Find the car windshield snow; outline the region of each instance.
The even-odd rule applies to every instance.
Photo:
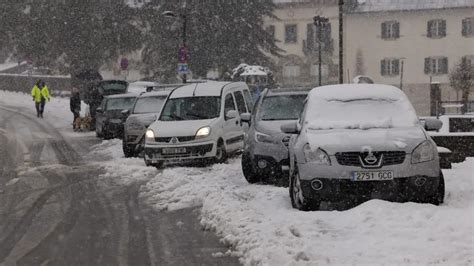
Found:
[[[417,122],[416,114],[401,100],[387,99],[355,99],[353,100],[339,100],[321,101],[322,104],[312,107],[308,114],[309,118],[307,120],[309,129],[314,130],[343,129],[362,129],[381,128],[410,127],[415,126]]]
[[[305,95],[283,95],[279,96],[272,96],[264,98],[260,109],[259,118],[264,121],[277,120],[297,120],[304,106],[304,101],[307,96]]]
[[[135,101],[135,98],[131,97],[127,97],[125,98],[114,98],[108,99],[106,105],[106,109],[107,111],[114,110],[123,110],[130,109],[133,105]]]
[[[220,97],[208,96],[203,97],[193,97],[179,98],[169,99],[166,103],[160,118],[161,121],[171,121],[194,120],[202,120],[215,118],[219,116],[220,112]]]
[[[135,114],[156,113],[160,112],[161,109],[165,100],[166,100],[166,97],[160,96],[158,97],[144,97],[137,99],[137,101],[135,105],[133,113]]]

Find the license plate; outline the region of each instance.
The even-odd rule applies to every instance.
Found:
[[[178,147],[180,148],[165,148],[162,150],[162,154],[181,154],[186,153],[186,148],[182,147]]]
[[[352,181],[376,181],[393,180],[393,172],[391,171],[363,171],[359,172],[352,172],[351,177]]]

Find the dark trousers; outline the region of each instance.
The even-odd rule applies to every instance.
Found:
[[[43,117],[43,115],[45,104],[45,100],[40,101],[42,102],[35,102],[35,105],[37,113],[37,117]]]
[[[76,119],[80,117],[80,113],[78,112],[74,112],[73,110],[73,117],[74,115],[73,122],[73,129],[76,129],[76,125],[75,123]]]

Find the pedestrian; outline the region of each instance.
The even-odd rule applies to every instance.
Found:
[[[46,102],[46,101],[50,101],[50,97],[48,88],[44,82],[45,81],[39,80],[38,80],[34,86],[31,92],[36,109],[38,118],[43,118],[43,114]]]
[[[81,105],[81,100],[80,96],[79,91],[76,87],[73,87],[71,92],[70,105],[70,109],[73,114],[73,128],[74,130],[78,130],[81,128],[76,128],[76,120],[80,117]]]

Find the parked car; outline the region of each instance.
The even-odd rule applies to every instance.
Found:
[[[282,131],[292,135],[289,145],[290,167],[290,194],[292,206],[301,210],[317,209],[322,201],[337,201],[350,198],[374,198],[397,201],[413,201],[438,205],[444,201],[444,179],[440,167],[436,144],[429,136],[425,130],[439,129],[440,123],[435,119],[427,119],[423,127],[406,95],[400,90],[392,86],[373,84],[348,84],[318,87],[310,92],[300,121],[282,125]]]
[[[304,89],[294,88],[292,89],[282,89],[264,90],[255,105],[254,111],[251,118],[242,117],[242,120],[249,123],[249,130],[245,140],[244,151],[242,155],[242,169],[246,180],[250,183],[254,183],[260,181],[268,181],[271,177],[279,181],[284,178],[283,183],[287,183],[287,178],[284,177],[284,173],[287,173],[289,164],[288,157],[288,143],[291,135],[281,133],[280,126],[291,121],[296,121],[303,110],[304,102],[310,89]]]
[[[149,126],[146,132],[145,145],[145,161],[147,165],[159,167],[165,162],[179,162],[201,160],[212,160],[216,162],[224,162],[228,154],[242,150],[246,124],[241,122],[239,114],[245,114],[250,112],[250,93],[246,84],[241,82],[206,82],[191,84],[176,88],[170,94],[161,112],[159,119]]]
[[[100,106],[96,110],[96,121],[95,128],[97,137],[103,137],[104,139],[108,139],[117,137],[121,138],[123,135],[123,126],[125,119],[123,111],[131,109],[138,95],[133,93],[128,93],[126,94],[119,94],[107,96],[103,99]]]
[[[144,138],[147,127],[157,119],[165,101],[170,92],[171,91],[159,91],[155,92],[142,93],[137,99],[128,116],[124,125],[123,150],[125,157],[133,157],[138,155],[143,151],[145,139]]]

